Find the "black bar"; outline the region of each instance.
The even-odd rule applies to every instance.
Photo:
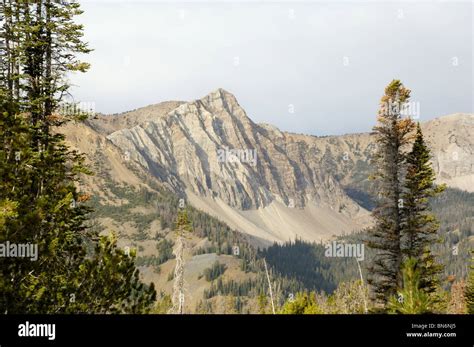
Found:
[[[172,341],[185,341],[189,339],[193,345],[221,345],[227,343],[245,346],[253,346],[259,339],[266,347],[271,341],[280,345],[289,338],[290,346],[327,346],[331,344],[342,347],[345,342],[351,346],[425,346],[429,345],[444,346],[474,346],[474,321],[472,315],[419,315],[415,316],[403,315],[2,315],[0,319],[0,347],[32,345],[39,346],[69,346],[73,345],[92,346],[109,346],[113,344],[135,346],[148,346],[173,345]],[[45,337],[18,337],[20,324],[37,324],[55,324],[55,337],[53,341]],[[427,336],[434,333],[449,334],[456,336]],[[407,333],[421,333],[422,336],[407,336]]]

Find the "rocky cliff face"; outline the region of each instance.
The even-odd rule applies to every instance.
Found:
[[[472,135],[474,131],[474,115],[459,113],[441,117],[421,123],[424,136],[431,150],[433,167],[437,176],[437,183],[445,183],[451,187],[474,192],[474,143]],[[375,150],[374,143],[371,135],[367,133],[338,136],[318,137],[290,134],[286,134],[297,141],[304,141],[316,154],[317,160],[321,161],[324,169],[333,171],[338,181],[344,186],[350,186],[366,179],[371,170],[370,159]]]
[[[318,137],[285,133],[270,125],[254,124],[232,95],[221,88],[201,99],[190,102],[168,102],[113,116],[100,116],[86,124],[121,156],[122,165],[140,170],[162,183],[197,207],[216,216],[233,227],[265,242],[284,241],[298,237],[309,240],[327,239],[338,234],[354,231],[370,224],[369,213],[346,194],[347,188],[363,184],[371,170],[370,159],[374,146],[370,134],[357,134],[341,136]],[[427,139],[431,143],[434,156],[433,161],[439,180],[455,187],[472,190],[474,173],[472,134],[474,130],[474,115],[453,115],[428,122],[423,125]],[[72,135],[67,137],[78,144]]]
[[[427,135],[427,140],[430,144],[433,156],[433,164],[437,174],[438,182],[445,183],[449,186],[472,192],[474,192],[474,114],[453,114],[427,122],[422,126]]]
[[[337,209],[346,208],[347,212],[357,212],[358,208],[346,196],[332,173],[324,170],[313,149],[303,141],[298,141],[274,128],[257,125],[250,120],[233,95],[220,89],[201,99],[180,105],[166,116],[157,118],[131,128],[120,130],[109,135],[108,139],[125,152],[129,151],[131,159],[138,162],[178,191],[189,190],[197,195],[219,198],[231,207],[243,210],[263,208],[275,200],[288,206],[301,208],[311,202]]]

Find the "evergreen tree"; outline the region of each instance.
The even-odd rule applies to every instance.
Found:
[[[156,304],[152,312],[152,313],[157,314],[167,314],[170,309],[172,306],[172,302],[171,297],[170,295],[163,292],[160,293],[160,298],[158,299]],[[204,305],[203,304],[201,300],[198,304],[198,308],[200,305]],[[197,308],[198,313],[200,313]]]
[[[279,313],[282,314],[320,314],[324,313],[318,305],[316,301],[314,292],[309,293],[305,292],[301,292],[296,294],[293,300],[288,300],[284,305]]]
[[[432,312],[435,304],[430,295],[428,295],[425,291],[421,289],[421,273],[416,259],[412,258],[409,258],[404,261],[402,271],[403,283],[398,292],[397,295],[393,295],[390,299],[388,305],[388,309],[390,313],[411,314],[419,314]]]
[[[81,40],[83,27],[74,23],[74,16],[82,13],[77,2],[43,0],[33,1],[4,1],[0,5],[1,24],[0,35],[5,42],[1,47],[0,62],[0,141],[2,145],[0,151],[0,243],[29,244],[38,246],[38,261],[22,258],[0,258],[0,311],[6,313],[115,312],[132,312],[145,311],[154,300],[154,289],[141,284],[132,259],[117,248],[115,242],[100,238],[84,225],[90,210],[84,203],[89,194],[79,192],[75,185],[80,173],[90,173],[83,165],[84,158],[76,152],[68,149],[64,143],[64,136],[59,133],[60,126],[70,119],[82,120],[85,115],[81,112],[64,112],[64,96],[68,94],[67,73],[87,70],[88,65],[77,59],[78,54],[89,53],[87,45]],[[87,252],[88,247],[93,249],[91,253]]]
[[[369,269],[370,273],[369,282],[372,286],[377,300],[382,304],[386,303],[389,297],[395,294],[396,288],[400,286],[402,279],[400,273],[402,261],[401,239],[402,235],[402,197],[403,181],[406,165],[406,157],[405,148],[410,140],[410,134],[415,126],[411,118],[402,118],[402,112],[410,98],[410,91],[398,80],[393,80],[385,89],[385,94],[381,100],[378,116],[378,125],[374,127],[375,138],[377,149],[374,159],[377,169],[373,176],[376,181],[379,194],[376,208],[372,211],[376,224],[370,231],[368,246],[378,251]]]
[[[258,313],[261,314],[265,314],[267,313],[268,299],[266,295],[263,292],[259,294],[257,298],[258,306]]]
[[[139,272],[135,265],[136,252],[132,249],[128,252],[117,247],[115,234],[108,236],[102,236],[97,244],[93,256],[84,260],[75,276],[74,288],[77,294],[74,301],[68,305],[66,312],[71,313],[87,313],[91,312],[104,314],[113,313],[126,313],[133,314],[149,312],[152,306],[150,304],[155,302],[156,294],[153,283],[149,286],[143,284],[139,278]]]
[[[430,211],[429,198],[433,197],[440,193],[444,190],[445,186],[434,186],[435,174],[430,162],[431,157],[430,152],[424,140],[420,125],[418,122],[415,140],[411,151],[407,157],[407,163],[408,165],[405,180],[405,190],[402,196],[403,207],[402,244],[403,252],[406,257],[410,257],[416,259],[418,263],[420,274],[420,288],[430,293],[434,293],[439,282],[438,275],[442,270],[442,266],[436,263],[430,249],[432,244],[437,240],[437,232],[439,225],[435,217]]]
[[[189,219],[188,215],[188,211],[185,209],[181,210],[179,210],[177,216],[174,227],[175,232],[180,236],[185,236],[187,232],[191,232],[193,230],[192,223]]]

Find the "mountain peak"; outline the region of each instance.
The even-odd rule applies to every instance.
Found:
[[[236,97],[225,89],[219,88],[201,98],[183,105],[184,108],[191,108],[196,112],[203,107],[205,114],[211,114],[217,117],[230,117],[236,119],[245,120],[245,122],[249,122],[250,120],[243,109],[239,104]]]
[[[201,101],[206,102],[208,102],[225,106],[227,105],[230,106],[239,106],[239,105],[236,98],[233,94],[222,88],[218,88],[210,93],[208,95],[201,99]]]
[[[222,88],[217,88],[217,89],[211,92],[210,95],[216,95],[222,97],[230,96],[235,98],[235,96],[233,94],[226,90]]]

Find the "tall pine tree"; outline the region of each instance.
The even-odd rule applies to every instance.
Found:
[[[385,94],[381,99],[377,126],[374,127],[375,138],[377,149],[374,158],[374,162],[376,166],[376,171],[373,176],[376,181],[379,194],[376,207],[373,211],[373,216],[375,220],[375,225],[369,232],[368,246],[377,251],[369,270],[369,276],[368,281],[371,285],[377,301],[384,305],[402,284],[401,268],[402,264],[402,255],[401,240],[402,236],[403,180],[406,169],[406,148],[410,141],[410,135],[414,127],[413,121],[409,118],[402,118],[402,112],[410,97],[410,90],[404,87],[400,80],[393,80],[385,89]]]
[[[413,259],[418,262],[418,268],[420,272],[420,288],[429,293],[435,292],[436,288],[439,283],[438,276],[442,269],[441,265],[437,264],[431,251],[432,244],[437,241],[437,232],[439,225],[435,217],[430,211],[429,198],[433,197],[440,193],[445,189],[444,185],[440,186],[435,185],[435,174],[430,161],[431,157],[429,149],[424,140],[420,124],[417,124],[416,137],[412,149],[407,157],[407,169],[402,197],[403,206],[402,241],[402,248],[405,257]]]
[[[87,70],[88,64],[81,62],[76,56],[90,51],[82,40],[82,27],[74,22],[74,17],[82,12],[77,2],[43,0],[33,1],[19,1],[3,0],[0,4],[0,36],[2,40],[0,56],[0,185],[0,244],[30,244],[38,247],[38,258],[35,262],[27,258],[0,257],[0,313],[127,312],[145,311],[154,302],[154,287],[141,284],[132,257],[117,249],[115,242],[101,239],[84,225],[90,210],[84,203],[88,195],[78,191],[75,184],[81,173],[89,173],[83,165],[83,157],[74,151],[69,150],[64,143],[64,137],[58,130],[63,123],[71,119],[82,119],[85,115],[79,112],[62,112],[69,85],[66,77],[70,72]],[[87,253],[87,246],[96,246],[92,253]]]

